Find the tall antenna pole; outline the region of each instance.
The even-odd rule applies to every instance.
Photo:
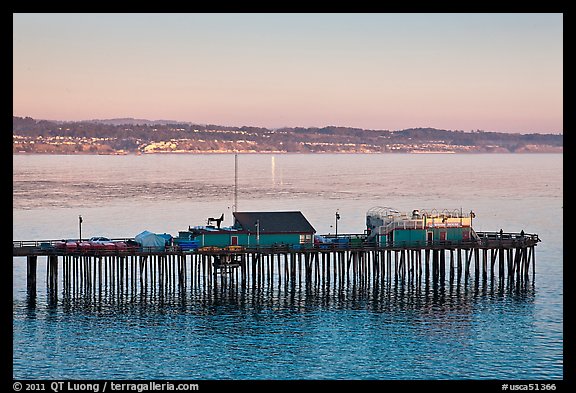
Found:
[[[82,239],[82,224],[83,220],[81,215],[77,216],[79,217],[79,240],[81,243]]]
[[[238,208],[238,203],[237,199],[238,195],[238,155],[239,154],[235,153],[235,174],[234,193],[234,207],[233,211],[236,212]]]

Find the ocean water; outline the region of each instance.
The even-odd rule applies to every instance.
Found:
[[[199,287],[144,293],[64,293],[61,285],[56,299],[46,291],[46,264],[39,258],[37,296],[26,295],[26,258],[13,258],[13,377],[17,379],[87,379],[256,380],[363,379],[378,380],[506,380],[519,379],[558,380],[564,378],[563,347],[563,159],[562,154],[479,154],[285,155],[241,154],[238,158],[238,211],[271,210],[301,210],[320,234],[333,233],[336,210],[340,215],[338,233],[361,233],[364,229],[366,211],[375,206],[389,206],[405,212],[418,208],[474,210],[476,217],[473,224],[475,230],[538,233],[542,241],[536,248],[536,277],[521,288],[473,280],[436,285],[425,280],[409,283],[391,280],[380,286],[361,287],[357,285],[232,287],[218,292]],[[79,214],[83,216],[82,236],[132,237],[144,230],[175,235],[189,226],[206,224],[206,218],[225,214],[225,225],[231,225],[234,200],[234,154],[132,156],[63,156],[13,155],[13,240],[77,238]]]

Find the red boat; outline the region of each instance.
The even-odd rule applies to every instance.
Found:
[[[89,241],[88,244],[88,249],[92,251],[116,251],[116,247],[114,242],[103,242],[99,241],[95,242],[93,241]]]

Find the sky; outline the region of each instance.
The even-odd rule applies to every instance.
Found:
[[[288,127],[323,127],[327,125],[385,130],[425,127],[464,131],[477,130],[522,133],[563,133],[563,15],[559,13],[415,14],[360,13],[184,14],[151,13],[119,14],[47,14],[13,14],[13,115],[52,120],[76,120],[125,118],[162,119],[231,126]]]

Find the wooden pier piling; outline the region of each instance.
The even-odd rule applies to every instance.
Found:
[[[231,288],[287,288],[296,285],[314,288],[343,288],[347,286],[366,288],[387,285],[393,278],[394,282],[419,283],[443,283],[447,278],[451,286],[454,280],[459,284],[463,273],[465,286],[472,273],[477,284],[480,280],[484,288],[489,277],[491,282],[497,278],[501,284],[505,281],[520,285],[535,277],[535,248],[537,241],[520,240],[506,243],[501,241],[452,245],[448,244],[417,247],[379,247],[364,245],[353,247],[311,248],[276,247],[228,250],[224,249],[190,252],[173,249],[162,252],[106,252],[76,253],[56,252],[37,247],[14,247],[13,256],[27,256],[27,291],[35,295],[37,284],[37,257],[47,256],[46,285],[50,293],[56,294],[60,285],[65,293],[95,293],[127,294],[150,293],[164,294],[210,288],[215,291],[225,291]]]
[[[29,293],[34,292],[35,294],[36,288],[37,266],[37,255],[28,255],[27,258],[27,289]]]

